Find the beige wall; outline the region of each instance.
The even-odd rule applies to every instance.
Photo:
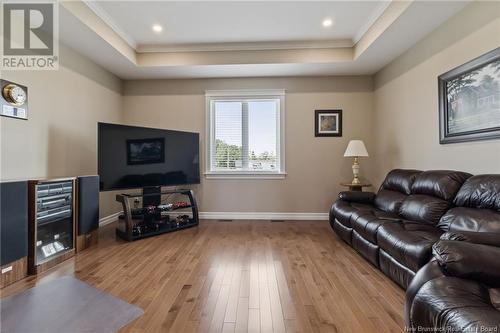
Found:
[[[372,112],[372,82],[370,77],[324,77],[322,78],[268,78],[128,81],[124,82],[124,121],[129,124],[200,132],[202,138],[201,149],[203,154],[205,146],[205,90],[220,89],[250,89],[254,88],[267,89],[275,88],[286,89],[285,111],[286,129],[286,178],[282,180],[202,179],[201,185],[195,187],[201,211],[212,212],[234,211],[243,212],[303,212],[326,213],[337,194],[341,189],[338,182],[351,179],[351,160],[342,157],[349,140],[355,138],[363,139],[366,143],[369,151],[373,149]],[[343,138],[314,138],[314,109],[339,108],[343,109]],[[363,173],[370,178],[373,167],[370,158],[362,161]]]
[[[288,175],[285,180],[207,180],[202,177],[202,185],[194,186],[202,211],[216,212],[227,211],[258,212],[315,212],[326,213],[333,199],[341,189],[338,183],[351,177],[350,160],[341,157],[349,139],[354,138],[364,139],[370,151],[372,144],[372,80],[368,77],[278,78],[215,79],[197,80],[126,81],[122,89],[122,82],[116,77],[62,44],[60,53],[61,65],[59,71],[8,71],[2,73],[2,78],[26,85],[29,90],[29,121],[24,121],[1,117],[1,161],[0,180],[70,176],[96,173],[97,160],[96,122],[103,121],[200,132],[202,139],[201,149],[204,150],[205,115],[204,92],[209,89],[283,88],[287,90],[286,105],[286,163]],[[340,138],[314,138],[314,109],[343,108],[344,137]],[[101,193],[101,217],[117,212],[120,208],[114,201],[114,192]],[[368,158],[363,164],[365,174],[370,178],[373,169]]]
[[[375,178],[376,182],[380,182],[387,171],[395,167],[426,169],[455,169],[467,171],[475,174],[482,173],[500,173],[500,141],[496,140],[443,145],[439,145],[438,112],[438,93],[437,76],[449,70],[500,46],[500,2],[474,2],[382,70],[376,74],[374,98],[376,134],[374,146],[378,173]]]
[[[27,86],[29,93],[29,121],[0,117],[1,139],[1,161],[0,180],[38,178],[95,174],[97,170],[97,121],[121,122],[122,98],[121,94],[122,84],[118,78],[66,47],[61,46],[60,51],[61,67],[56,71],[3,71],[1,77]],[[112,194],[102,194],[101,217],[117,211],[117,207],[113,202]]]
[[[200,132],[202,155],[204,151],[205,129],[204,90],[229,89],[286,89],[286,178],[282,180],[202,179],[202,184],[194,186],[202,211],[213,212],[233,211],[246,212],[305,212],[325,213],[341,188],[338,183],[351,178],[351,160],[341,157],[350,138],[359,138],[364,140],[372,157],[362,160],[362,174],[377,186],[387,171],[394,167],[429,169],[446,168],[465,170],[474,173],[500,173],[500,144],[499,140],[446,145],[439,145],[437,76],[500,45],[500,3],[484,3],[474,2],[375,75],[375,91],[371,77],[259,78],[174,80],[142,80],[121,82],[118,78],[66,47],[61,47],[61,67],[59,71],[31,72],[3,72],[1,77],[29,86],[29,121],[23,121],[0,117],[1,139],[0,180],[63,176],[96,173],[96,122],[102,121]],[[343,138],[314,138],[314,109],[343,108]],[[101,193],[101,216],[106,216],[121,209],[114,201],[114,192]]]

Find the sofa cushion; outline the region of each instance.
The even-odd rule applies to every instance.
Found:
[[[389,172],[381,186],[382,190],[383,189],[394,191],[409,195],[411,193],[411,189],[412,185],[416,178],[422,171],[417,170],[403,169],[394,169]]]
[[[374,203],[376,207],[384,211],[397,214],[403,201],[411,192],[411,187],[416,177],[421,171],[413,170],[395,169],[388,173],[375,198]]]
[[[402,204],[400,210],[400,215],[405,219],[413,221],[437,224],[442,216],[446,213],[450,206],[448,201],[427,195],[419,194],[415,194],[408,196]]]
[[[419,222],[423,222],[437,224],[439,220],[451,206],[451,202],[465,180],[471,176],[470,174],[456,171],[441,170],[423,171],[416,176],[411,188],[411,193],[402,204],[399,211],[400,215],[406,219]]]
[[[445,170],[431,170],[429,171],[424,171],[417,175],[411,187],[411,194],[422,194],[442,199],[448,201],[452,201],[464,182],[472,175],[464,172]]]
[[[442,231],[432,225],[407,221],[400,221],[402,222],[388,223],[384,224],[378,228],[377,237],[377,243],[382,249],[396,260],[410,269],[415,272],[429,261],[432,250],[432,246],[439,238],[442,233]]]
[[[361,236],[372,243],[377,244],[376,236],[379,227],[386,223],[388,223],[400,221],[400,219],[397,215],[377,210],[370,213],[363,214],[358,217],[351,222],[354,230]]]
[[[352,228],[351,219],[357,217],[362,214],[369,213],[376,209],[373,205],[357,203],[353,202],[349,202],[341,200],[338,200],[332,205],[330,213],[331,215],[330,219],[336,219],[346,227]]]
[[[491,232],[500,233],[500,212],[489,209],[481,209],[462,207],[456,207],[447,211],[441,218],[437,226],[444,231],[464,231],[487,232]]]
[[[500,211],[500,175],[478,175],[469,178],[462,186],[458,192],[454,200],[455,206],[462,207],[477,208],[490,209]]]
[[[392,213],[397,214],[399,211],[402,203],[406,199],[407,195],[397,191],[390,190],[384,189],[380,189],[376,196],[374,201],[374,205],[381,210]]]
[[[453,277],[440,277],[429,281],[423,285],[416,295],[410,310],[410,320],[413,326],[425,329],[427,328],[445,332],[479,332],[491,329],[495,331],[500,327],[500,313],[492,304],[489,290],[484,286],[474,281]]]

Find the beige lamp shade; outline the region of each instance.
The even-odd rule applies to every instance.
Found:
[[[346,150],[344,154],[344,157],[368,157],[369,155],[364,144],[362,140],[351,140],[348,145]]]

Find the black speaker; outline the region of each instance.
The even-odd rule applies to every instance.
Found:
[[[98,228],[99,226],[99,176],[80,176],[77,180],[77,189],[78,235],[86,234]]]
[[[1,237],[0,265],[5,265],[22,258],[28,256],[28,183],[25,181],[7,182],[0,183],[0,229]]]

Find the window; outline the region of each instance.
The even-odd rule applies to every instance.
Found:
[[[284,90],[261,90],[257,91],[206,91],[207,109],[207,148],[206,171],[207,177],[244,177],[283,178],[285,174],[284,169],[284,135],[283,130],[284,118],[283,114],[284,104]]]

